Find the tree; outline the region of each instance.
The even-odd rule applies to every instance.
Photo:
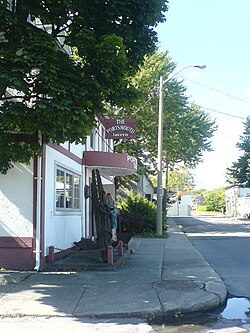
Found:
[[[244,124],[244,131],[242,136],[240,136],[240,140],[239,141],[236,145],[236,147],[240,149],[243,153],[236,162],[233,162],[231,168],[227,168],[227,181],[232,184],[235,184],[246,187],[250,187],[250,164],[249,166],[250,158],[250,116],[248,116],[243,124]]]
[[[163,129],[164,136],[163,141],[163,157],[166,166],[172,166],[182,161],[188,166],[194,166],[201,161],[203,152],[212,150],[210,140],[216,128],[215,123],[202,109],[193,103],[189,104],[188,98],[185,94],[186,89],[181,82],[176,79],[172,79],[164,84],[164,106]],[[166,79],[175,70],[175,65],[171,60],[167,51],[161,53],[157,51],[151,57],[145,57],[144,63],[139,68],[138,72],[130,79],[131,83],[137,90],[138,96],[137,101],[133,103],[133,106],[125,107],[119,111],[120,116],[135,116],[137,120],[137,141],[124,141],[116,148],[120,151],[127,151],[138,157],[139,167],[149,170],[149,166],[156,165],[157,154],[158,120],[158,80],[161,75]]]
[[[103,112],[104,101],[118,105],[129,99],[127,76],[136,70],[146,54],[152,53],[156,47],[157,37],[154,27],[165,20],[164,13],[167,9],[167,1],[161,0],[112,1],[94,0],[18,0],[14,1],[0,0],[0,160],[0,172],[6,173],[14,162],[28,162],[34,153],[39,153],[38,131],[42,133],[43,142],[53,141],[60,143],[67,141],[83,142],[95,124],[95,114]],[[71,49],[71,55],[66,51]]]
[[[207,206],[207,210],[210,211],[224,211],[225,209],[225,193],[224,189],[220,188],[222,189],[216,189],[209,191],[207,191],[204,193],[205,197],[205,203]]]
[[[196,190],[192,190],[191,192],[191,195],[196,198],[199,198],[204,197],[205,193],[207,190],[205,189],[200,189]]]
[[[182,166],[170,171],[169,172],[168,187],[169,191],[178,191],[176,190],[183,191],[189,191],[193,189],[194,187],[194,178],[191,172],[185,167]]]
[[[214,122],[207,113],[206,113],[198,106],[193,103],[191,103],[182,108],[168,107],[166,104],[166,119],[164,123],[165,132],[164,139],[164,158],[166,162],[173,165],[182,161],[186,166],[193,167],[202,161],[202,156],[205,151],[212,151],[211,142],[211,138],[217,127]]]

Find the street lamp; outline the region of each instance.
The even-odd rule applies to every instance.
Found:
[[[189,65],[187,66],[182,68],[178,71],[165,80],[163,82],[163,78],[164,77],[160,76],[159,87],[159,104],[158,127],[158,151],[157,174],[157,215],[156,232],[158,235],[162,235],[162,200],[163,196],[162,179],[162,151],[163,129],[163,84],[169,81],[178,74],[185,69],[188,68],[192,67],[202,69],[206,68],[206,65]]]

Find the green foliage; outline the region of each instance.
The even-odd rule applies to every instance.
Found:
[[[203,212],[208,211],[208,206],[204,205],[200,205],[199,207],[198,205],[198,211],[199,211]]]
[[[243,153],[236,162],[233,162],[231,168],[227,168],[227,181],[232,184],[235,184],[246,187],[250,187],[250,167],[249,163],[250,159],[250,117],[249,115],[244,123],[244,130],[243,134],[240,138],[239,142],[235,146],[240,149]]]
[[[211,143],[211,139],[217,127],[215,123],[207,113],[198,106],[193,103],[184,105],[178,108],[175,106],[168,105],[168,99],[167,99],[165,108],[170,112],[166,112],[165,129],[165,133],[168,134],[164,136],[165,146],[165,150],[164,154],[165,160],[170,162],[171,165],[182,161],[186,166],[193,167],[197,165],[202,159],[203,153],[207,151],[212,151]],[[173,97],[170,96],[170,102]]]
[[[145,54],[150,54],[156,49],[157,35],[152,27],[165,20],[164,13],[167,9],[167,1],[163,0],[112,1],[90,0],[36,0],[11,1],[14,11],[7,10],[9,1],[1,0],[0,5],[0,172],[6,173],[14,162],[28,162],[41,148],[37,138],[40,131],[44,142],[53,141],[58,143],[71,142],[83,143],[95,124],[95,115],[104,112],[104,102],[114,105],[119,105],[130,99],[134,90],[128,83],[127,77],[136,71]],[[28,18],[33,24],[36,20],[37,27],[27,22]],[[27,141],[26,136],[33,139]]]
[[[191,195],[196,198],[203,197],[206,191],[206,189],[201,189],[197,190],[193,190],[191,191]]]
[[[182,161],[187,166],[195,166],[201,159],[204,152],[212,150],[210,140],[216,128],[214,121],[198,106],[194,104],[190,104],[185,94],[186,89],[181,82],[175,79],[167,81],[164,85],[164,111],[163,122],[163,159],[165,163],[172,166]],[[144,63],[139,67],[139,71],[130,79],[131,85],[137,89],[137,97],[132,106],[125,107],[119,111],[120,116],[135,116],[137,120],[137,138],[136,142],[124,140],[117,148],[118,151],[127,151],[138,159],[139,173],[146,168],[149,172],[149,165],[156,165],[157,156],[158,118],[158,96],[157,92],[159,83],[159,77],[162,75],[166,80],[172,74],[175,69],[175,65],[171,60],[167,51],[165,52],[156,52],[150,57],[145,57]]]
[[[227,180],[230,184],[234,184],[245,187],[250,187],[250,169],[249,165],[250,157],[250,152],[246,152],[235,162],[233,162],[231,168],[227,168]]]
[[[225,191],[222,187],[217,189],[211,190],[200,189],[202,190],[196,190],[192,191],[192,197],[197,199],[200,198],[204,198],[203,200],[205,204],[203,207],[202,205],[198,206],[198,211],[204,211],[221,212],[225,210]]]
[[[168,238],[168,234],[166,230],[164,231],[163,231],[161,235],[159,235],[154,232],[144,232],[139,234],[138,236],[144,238]]]
[[[215,211],[219,212],[224,211],[225,207],[225,193],[224,189],[214,189],[216,190],[207,191],[205,195],[205,203],[207,206],[207,210],[210,211]]]
[[[156,233],[156,223],[157,209],[156,205],[145,198],[139,194],[135,195],[136,194],[131,194],[120,203],[119,207],[121,211],[122,227],[124,232],[141,233]]]
[[[168,174],[168,187],[169,191],[177,190],[182,191],[188,191],[194,188],[194,178],[192,174],[187,168],[183,167],[179,167],[177,168],[169,171]]]

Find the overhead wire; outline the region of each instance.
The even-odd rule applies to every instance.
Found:
[[[200,83],[194,80],[186,78],[187,77],[181,76],[180,77],[184,79],[192,82],[203,87],[216,91],[216,92],[227,96],[228,97],[238,100],[245,103],[250,104],[250,102],[219,90]],[[201,105],[196,105],[199,107],[205,110],[231,117],[239,119],[245,120],[245,117],[235,115],[220,111],[205,107]],[[152,98],[156,97],[155,91],[153,91],[153,93],[149,95],[148,99],[135,111],[137,113],[144,107],[147,105]],[[105,140],[100,134],[96,128],[95,130],[96,134],[101,138],[101,140],[105,141]],[[113,151],[113,148],[106,142],[105,142],[111,151]],[[157,88],[155,85],[153,90],[154,90]]]
[[[243,102],[250,105],[250,102],[247,101],[238,97],[222,91],[208,86],[204,84],[202,84],[196,81],[185,77],[180,75],[179,77],[183,78],[182,79],[190,81],[198,85],[214,91],[218,93],[222,94],[233,99],[235,99],[241,102]],[[211,108],[205,107],[201,105],[196,105],[203,109],[216,113],[231,117],[239,119],[245,120],[246,117],[239,116],[237,115],[231,114],[213,109]],[[171,96],[170,97],[171,99]]]
[[[210,111],[220,114],[228,116],[235,118],[241,119],[245,120],[245,117],[241,117],[241,116],[234,115],[227,113],[219,111],[209,108],[199,105],[198,105],[200,108]]]
[[[181,76],[180,76],[182,79],[190,81],[196,84],[224,95],[231,98],[250,105],[250,102],[238,97],[222,91],[215,88],[210,87],[204,84],[202,84],[194,80],[186,78],[187,77]],[[227,116],[239,119],[245,120],[246,117],[244,117],[216,110],[211,108],[205,107],[201,105],[196,105],[203,109],[216,113]],[[147,100],[135,111],[137,113],[144,107],[148,104],[151,99],[156,96],[155,94],[151,94]],[[156,87],[155,85],[154,90]]]
[[[194,83],[198,85],[214,91],[218,93],[222,94],[233,99],[235,99],[239,101],[243,102],[250,105],[250,102],[245,100],[245,99],[240,98],[231,94],[227,93],[215,88],[207,86],[207,85],[201,83],[196,81],[183,76],[179,76],[182,78],[186,80]]]

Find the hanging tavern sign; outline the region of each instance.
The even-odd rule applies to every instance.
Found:
[[[130,119],[107,119],[103,120],[103,121],[105,128],[105,138],[108,139],[136,139],[136,118],[132,118]]]

